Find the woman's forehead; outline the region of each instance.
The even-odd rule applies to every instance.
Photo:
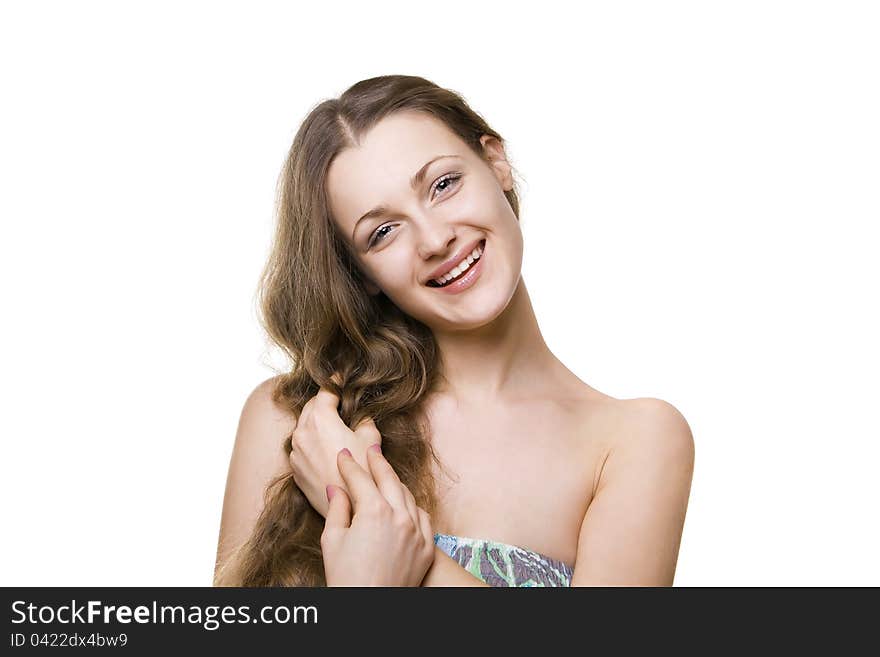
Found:
[[[420,112],[400,112],[383,118],[364,135],[359,146],[346,149],[339,154],[334,162],[342,161],[353,166],[342,168],[362,171],[368,173],[378,166],[386,170],[398,169],[408,171],[410,175],[429,159],[443,153],[461,154],[467,147],[461,139],[439,120]]]

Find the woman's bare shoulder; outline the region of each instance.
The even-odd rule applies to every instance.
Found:
[[[676,425],[680,428],[686,427],[687,423],[682,414],[674,405],[662,399],[650,397],[629,398],[623,399],[606,394],[584,383],[580,390],[581,407],[586,415],[606,424],[606,428],[614,428],[613,435],[625,434],[638,427],[661,425]]]
[[[279,432],[287,434],[296,427],[296,416],[292,411],[278,404],[274,399],[274,393],[281,376],[274,376],[263,381],[252,390],[246,400],[242,412],[240,422],[246,422],[250,424],[256,424],[261,429],[260,434],[264,434],[266,430],[275,433]]]
[[[610,414],[633,419],[659,414],[664,415],[675,415],[683,417],[677,408],[667,401],[657,398],[649,397],[627,398],[616,398],[593,389],[593,402],[598,402],[599,408]]]
[[[690,428],[682,413],[672,404],[662,399],[650,397],[628,398],[616,398],[583,383],[580,389],[579,405],[585,437],[598,446],[598,466],[595,472],[596,480],[600,477],[604,462],[612,451],[624,448],[642,450],[675,449],[681,452],[684,457],[693,452],[693,440]],[[593,451],[594,458],[597,453]]]
[[[295,429],[297,420],[294,414],[277,403],[273,398],[279,377],[272,377],[263,381],[252,390],[245,401],[241,412],[233,450],[232,465],[237,475],[260,480],[256,483],[264,488],[267,480],[285,472],[289,469],[288,457],[284,445],[287,438]]]
[[[650,397],[644,397],[625,399],[616,399],[606,395],[600,406],[607,432],[606,456],[614,451],[627,452],[634,455],[670,456],[683,461],[693,461],[694,443],[691,428],[681,412],[671,403],[662,399]]]
[[[217,564],[224,562],[229,555],[248,538],[259,515],[263,509],[267,487],[280,476],[289,472],[290,466],[284,443],[297,424],[295,416],[274,401],[273,396],[278,377],[272,377],[261,382],[250,392],[243,405],[237,429],[228,471],[222,512]]]

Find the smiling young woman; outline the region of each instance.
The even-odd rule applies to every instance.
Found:
[[[318,482],[345,489],[335,468],[338,445],[322,433],[306,448],[297,421],[322,388],[338,396],[338,436],[373,420],[385,459],[416,505],[430,516],[436,554],[420,584],[494,586],[672,585],[692,479],[694,448],[689,425],[674,407],[658,399],[615,400],[581,381],[555,357],[544,342],[521,273],[523,244],[515,182],[502,139],[460,96],[417,76],[385,76],[357,82],[337,99],[321,102],[305,119],[294,140],[281,180],[277,232],[261,284],[262,320],[271,339],[290,356],[291,371],[258,385],[244,405],[231,461],[222,516],[215,584],[254,586],[326,585],[325,555],[321,552],[327,502],[302,492],[319,490]],[[354,456],[368,472],[380,461],[367,463],[365,442]]]

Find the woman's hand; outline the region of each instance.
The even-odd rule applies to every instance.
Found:
[[[290,463],[292,468],[294,481],[320,515],[326,518],[329,506],[326,494],[327,485],[345,488],[336,463],[336,455],[343,448],[348,448],[362,468],[368,468],[366,450],[368,446],[377,443],[381,444],[381,436],[371,418],[366,418],[352,431],[340,418],[338,412],[339,397],[326,388],[321,388],[317,394],[305,404],[296,424],[291,441]]]
[[[434,560],[433,531],[428,514],[417,506],[411,493],[382,455],[377,444],[367,450],[369,471],[365,471],[344,449],[337,456],[337,468],[351,492],[351,500],[345,491],[331,486],[326,487],[330,501],[321,543],[327,586],[419,586]]]

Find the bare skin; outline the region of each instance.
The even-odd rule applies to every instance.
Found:
[[[609,449],[611,435],[603,426],[603,410],[615,401],[569,376],[573,379],[563,388],[536,390],[532,398],[491,405],[461,403],[449,398],[435,398],[429,404],[433,446],[444,468],[434,470],[439,507],[432,517],[434,532],[496,541],[527,548],[571,565],[575,564],[579,530],[595,489],[603,460]]]

